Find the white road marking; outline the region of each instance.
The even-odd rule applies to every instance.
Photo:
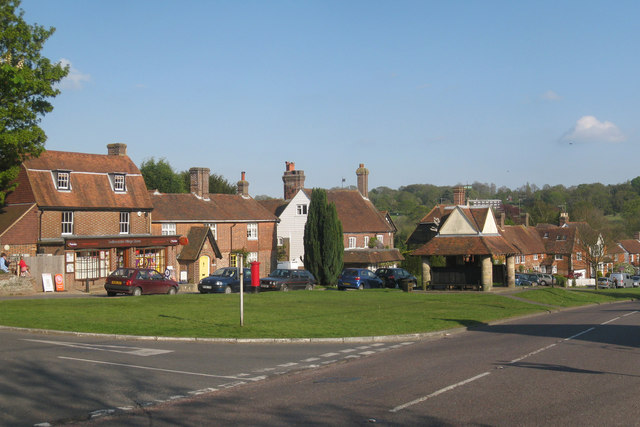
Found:
[[[291,363],[280,364],[276,366],[281,367],[291,367],[299,364],[296,362],[289,362]]]
[[[331,357],[336,356],[339,354],[337,353],[329,352],[331,353],[326,353],[319,356],[322,357]]]
[[[620,319],[620,317],[615,317],[617,318],[614,318],[600,324],[601,325],[605,325],[609,323],[613,322]]]
[[[62,346],[90,350],[114,352],[140,356],[151,356],[173,352],[173,350],[166,350],[136,347],[112,345],[107,345],[91,344],[56,341],[30,339],[22,339],[25,341],[36,342]]]
[[[525,355],[513,360],[509,362],[509,364],[513,364],[518,362],[524,359],[541,352],[553,347],[558,343],[555,343],[539,349],[531,352]]]
[[[589,332],[595,329],[595,327],[592,327],[588,329],[572,336],[564,339],[564,341],[568,341],[573,339],[584,334]]]
[[[623,317],[625,317],[636,313],[639,311],[634,311],[629,313],[628,313],[622,316]]]
[[[390,410],[390,412],[397,412],[408,407],[422,402],[463,385],[467,384],[490,374],[490,372],[485,372],[473,377],[449,386],[441,389],[435,392],[430,394],[398,406]]]
[[[313,362],[321,359],[316,357],[315,357],[312,357],[302,360],[302,362]]]
[[[347,353],[356,351],[356,349],[343,349],[345,350],[340,350],[341,353]]]
[[[375,351],[363,351],[365,352],[361,352],[358,354],[364,355],[368,355],[375,354]]]
[[[150,367],[146,366],[134,365],[102,361],[58,356],[59,359],[71,360],[75,361],[99,364],[114,366],[118,366],[136,369],[150,370],[155,371],[188,375],[217,378],[225,378],[239,380],[259,381],[267,377],[262,376],[243,378],[239,378],[236,376],[227,376],[193,372],[174,370]]]

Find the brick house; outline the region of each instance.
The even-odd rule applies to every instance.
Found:
[[[543,272],[540,266],[544,264],[546,250],[545,246],[539,234],[535,228],[523,225],[507,226],[501,225],[500,232],[507,241],[518,250],[514,257],[514,267],[516,272]]]
[[[622,251],[623,259],[618,262],[620,263],[627,263],[633,266],[637,272],[640,267],[640,242],[637,237],[638,237],[636,232],[636,238],[630,239],[621,240],[617,245]]]
[[[175,259],[180,269],[179,280],[197,283],[201,279],[207,276],[218,268],[232,266],[237,266],[237,253],[247,254],[247,261],[260,261],[260,275],[267,275],[276,265],[276,228],[277,218],[248,195],[249,184],[245,179],[245,172],[238,183],[238,194],[209,194],[209,168],[190,168],[191,192],[187,194],[167,194],[152,190],[148,192],[154,209],[151,228],[154,235],[188,235],[188,243],[177,247]],[[210,237],[204,236],[203,227],[210,231]]]
[[[389,215],[378,210],[368,198],[368,170],[361,163],[356,171],[359,190],[340,189],[336,190],[327,190],[327,201],[335,204],[337,213],[343,229],[344,259],[345,266],[375,268],[379,265],[395,264],[404,259],[397,249],[394,249],[394,237],[397,230]],[[286,169],[282,178],[284,185],[284,199],[259,201],[263,206],[279,218],[277,230],[278,245],[281,249],[282,261],[293,268],[303,268],[304,248],[303,239],[312,190],[304,188],[305,178],[304,171],[296,170],[294,162],[286,162]],[[369,249],[370,243],[377,241],[376,247]]]
[[[65,283],[69,286],[82,286],[87,280],[100,281],[118,266],[144,266],[164,271],[167,266],[167,251],[179,242],[176,235],[158,237],[151,235],[151,214],[153,207],[140,171],[127,155],[125,144],[108,144],[108,155],[52,151],[45,151],[40,157],[27,160],[22,165],[17,179],[18,187],[6,196],[6,204],[0,213],[0,244],[8,254],[14,256],[43,254],[64,255]]]

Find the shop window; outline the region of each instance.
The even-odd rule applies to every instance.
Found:
[[[65,235],[72,234],[73,234],[73,212],[71,211],[63,211],[61,214],[61,234]]]
[[[129,234],[130,230],[130,213],[128,212],[120,212],[120,218],[119,229],[120,234]]]
[[[165,249],[154,249],[140,249],[136,250],[135,266],[139,268],[147,268],[154,269],[160,272],[164,272],[166,267],[165,254]]]
[[[75,279],[78,280],[103,278],[108,276],[109,272],[109,251],[99,250],[101,251],[80,251],[75,253]]]
[[[176,224],[174,223],[163,223],[162,225],[162,229],[161,234],[164,235],[176,235]]]

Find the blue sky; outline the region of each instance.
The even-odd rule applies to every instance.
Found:
[[[43,52],[51,59],[71,64],[71,75],[61,84],[62,94],[53,100],[55,109],[42,120],[48,149],[106,154],[107,143],[126,142],[129,156],[139,165],[148,158],[166,158],[177,171],[206,166],[234,184],[246,170],[250,194],[281,197],[285,161],[293,161],[306,175],[306,186],[327,188],[356,183],[355,171],[362,162],[370,170],[369,187],[396,187],[419,183],[450,185],[485,182],[514,189],[524,184],[622,183],[638,175],[640,93],[638,52],[640,3],[636,1],[316,1],[22,0],[27,22],[56,27]]]

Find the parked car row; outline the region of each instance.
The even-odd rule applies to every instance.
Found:
[[[554,279],[552,275],[547,273],[516,273],[515,276],[516,286],[548,286],[554,284]]]
[[[177,282],[152,269],[132,268],[118,268],[108,276],[105,286],[108,295],[113,296],[120,293],[138,296],[144,294],[174,294],[178,292],[179,286]],[[417,278],[404,269],[400,268],[379,268],[374,272],[365,268],[345,268],[338,279],[338,290],[344,290],[350,288],[354,289],[377,288],[400,288],[404,286],[417,287]],[[259,291],[286,291],[299,289],[312,290],[317,283],[315,278],[308,270],[286,269],[276,269],[266,277],[259,279]],[[200,281],[197,286],[199,293],[232,293],[240,291],[240,283],[239,270],[234,267],[224,267],[217,270]],[[251,273],[250,268],[243,268],[243,292],[253,292]]]

